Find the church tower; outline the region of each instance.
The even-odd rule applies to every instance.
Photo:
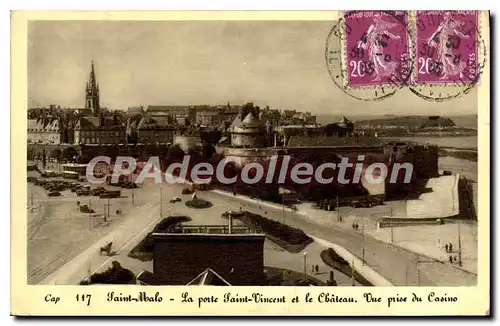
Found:
[[[91,109],[94,116],[98,115],[100,107],[99,100],[99,86],[96,80],[95,68],[94,67],[94,63],[92,60],[91,65],[90,79],[86,84],[86,90],[85,92],[86,96],[85,109]]]

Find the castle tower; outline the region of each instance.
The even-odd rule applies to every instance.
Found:
[[[99,100],[99,86],[97,82],[96,77],[94,65],[94,60],[91,63],[91,69],[89,81],[86,84],[86,90],[85,95],[86,93],[85,108],[87,109],[91,109],[94,116],[98,115],[100,107]]]

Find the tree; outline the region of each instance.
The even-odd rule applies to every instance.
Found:
[[[78,151],[74,148],[72,147],[68,147],[64,149],[60,155],[61,159],[67,161],[74,161],[76,157],[80,156],[79,155]]]
[[[202,160],[206,162],[209,162],[211,158],[216,152],[215,147],[210,143],[205,143],[202,148],[201,155]]]
[[[175,145],[170,147],[169,146],[166,156],[166,160],[168,164],[170,164],[176,162],[181,162],[183,159],[185,153],[184,152],[180,147],[179,145]]]
[[[55,159],[59,159],[60,158],[62,153],[61,149],[57,148],[56,148],[52,150],[51,154],[51,158]]]
[[[200,136],[203,143],[216,144],[219,142],[222,136],[222,132],[216,128],[208,131],[202,131]]]

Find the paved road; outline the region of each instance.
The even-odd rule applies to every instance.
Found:
[[[302,215],[292,212],[285,212],[284,220],[286,224],[298,228],[311,235],[337,244],[347,249],[361,259],[364,246],[365,262],[395,285],[440,285],[444,286],[463,285],[476,285],[477,277],[448,265],[420,257],[417,270],[417,255],[405,250],[379,241],[367,235],[343,227],[318,225],[309,221]],[[182,203],[172,204],[168,203],[169,198],[179,195],[183,185],[163,185],[164,212],[169,211],[169,215],[177,214],[187,215],[193,218],[192,224],[220,224],[228,222],[220,218],[220,213],[230,209],[236,210],[243,206],[249,211],[260,214],[281,221],[283,217],[283,212],[279,207],[273,208],[246,200],[239,196],[227,196],[212,192],[197,192],[198,197],[209,200],[214,204],[213,209],[196,211],[188,208]],[[111,234],[117,250],[126,252],[143,238],[139,235],[133,237],[130,235],[145,234],[155,225],[158,218],[160,208],[159,201],[159,191],[155,191],[155,195],[150,197],[152,204],[148,209],[137,212],[135,218],[126,221]],[[103,244],[99,242],[92,246],[67,264],[63,268],[46,279],[43,283],[49,283],[55,280],[59,284],[75,284],[85,273],[81,266],[92,265],[92,271],[109,263],[113,258],[99,256],[98,249]]]
[[[105,237],[87,248],[67,261],[65,265],[44,279],[41,284],[77,284],[88,275],[89,268],[92,272],[103,270],[108,267],[113,260],[117,260],[125,267],[137,273],[143,269],[152,270],[152,262],[141,262],[126,256],[160,220],[160,192],[157,186],[148,186],[140,190],[143,196],[147,195],[149,200],[147,207],[138,207],[128,214],[132,216]],[[239,209],[238,201],[234,202],[229,198],[219,195],[214,196],[209,192],[198,192],[198,198],[209,198],[215,204],[209,209],[198,210],[187,207],[182,203],[170,204],[168,199],[179,195],[184,186],[178,185],[164,185],[163,190],[163,216],[176,215],[186,215],[193,219],[185,224],[196,224],[217,225],[229,223],[226,219],[221,218],[221,214],[229,209]],[[265,250],[265,266],[289,269],[299,273],[303,273],[303,253],[292,254],[284,251],[269,241],[266,241]],[[313,243],[306,248],[307,254],[307,272],[310,273],[311,264],[319,264],[321,273],[313,276],[324,281],[328,279],[330,267],[321,262],[320,253],[324,248],[319,244]],[[108,241],[113,241],[113,250],[115,254],[110,257],[99,254],[99,248]],[[339,285],[346,285],[351,286],[352,282],[349,276],[336,272],[335,277]],[[181,196],[185,202],[190,196]],[[235,224],[241,223],[236,219]]]
[[[318,225],[309,221],[302,215],[292,212],[285,211],[284,219],[282,210],[278,208],[272,208],[256,203],[251,203],[241,199],[236,196],[230,200],[233,206],[243,204],[248,211],[262,214],[266,212],[265,216],[284,222],[288,225],[298,228],[307,233],[342,246],[358,257],[363,258],[363,246],[365,252],[364,257],[367,264],[380,274],[396,285],[427,285],[431,286],[438,285],[442,286],[471,285],[477,285],[477,276],[466,272],[449,265],[434,261],[425,257],[419,256],[417,265],[417,255],[401,248],[379,241],[366,234],[341,227]],[[214,203],[222,201],[222,195],[211,192],[204,195]],[[332,219],[336,215],[332,214]]]

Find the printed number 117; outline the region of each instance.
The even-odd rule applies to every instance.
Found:
[[[80,301],[83,302],[87,301],[87,306],[91,305],[90,304],[91,296],[91,294],[77,294],[76,297],[76,301]]]

